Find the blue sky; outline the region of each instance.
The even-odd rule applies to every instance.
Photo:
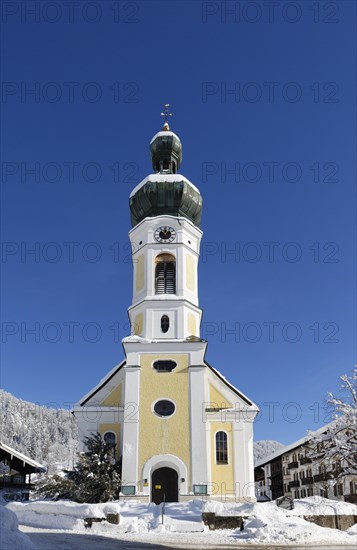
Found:
[[[131,302],[132,277],[127,234],[130,228],[128,197],[133,187],[151,171],[148,143],[161,126],[160,112],[164,103],[170,102],[174,115],[170,124],[183,143],[182,173],[199,188],[204,198],[202,255],[199,272],[200,304],[204,312],[201,335],[209,340],[207,360],[262,408],[255,430],[256,439],[275,439],[288,444],[326,421],[322,406],[327,390],[337,390],[339,375],[351,370],[355,362],[355,46],[355,2],[276,2],[275,8],[264,2],[81,2],[70,11],[68,5],[58,2],[10,2],[2,6],[2,359],[1,382],[4,389],[26,400],[68,407],[99,381],[123,356],[121,338],[128,334],[127,309]],[[36,6],[34,15],[25,9]]]

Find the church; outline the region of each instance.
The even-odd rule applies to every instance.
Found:
[[[125,358],[75,405],[73,412],[78,424],[81,439],[97,431],[114,449],[116,459],[122,461],[122,478],[121,495],[155,503],[183,501],[198,497],[215,500],[254,501],[253,422],[259,409],[250,399],[226,380],[223,375],[205,360],[207,341],[200,337],[201,311],[198,298],[198,266],[201,237],[202,197],[198,188],[179,172],[182,158],[182,145],[177,135],[170,130],[166,115],[163,129],[151,139],[150,149],[153,172],[134,188],[129,199],[131,226],[129,237],[132,245],[133,275],[133,299],[128,311],[132,334],[122,340]]]

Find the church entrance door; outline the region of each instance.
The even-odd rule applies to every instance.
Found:
[[[152,488],[151,499],[155,504],[159,504],[163,502],[178,502],[178,476],[177,472],[173,469],[168,467],[163,467],[156,470],[152,473]]]

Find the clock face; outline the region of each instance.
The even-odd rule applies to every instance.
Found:
[[[175,231],[172,227],[168,226],[162,226],[158,228],[157,228],[154,235],[157,241],[162,243],[173,242],[176,236],[176,232]]]

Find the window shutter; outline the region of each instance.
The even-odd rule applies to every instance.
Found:
[[[170,259],[169,261],[165,260],[157,261],[155,271],[155,294],[176,294],[176,262],[171,260],[172,256],[167,255]]]
[[[155,293],[158,294],[164,294],[165,292],[165,264],[163,262],[156,264],[156,268],[155,289]]]
[[[166,285],[165,292],[168,294],[175,294],[175,264],[170,262],[170,263],[165,264],[166,270]]]

